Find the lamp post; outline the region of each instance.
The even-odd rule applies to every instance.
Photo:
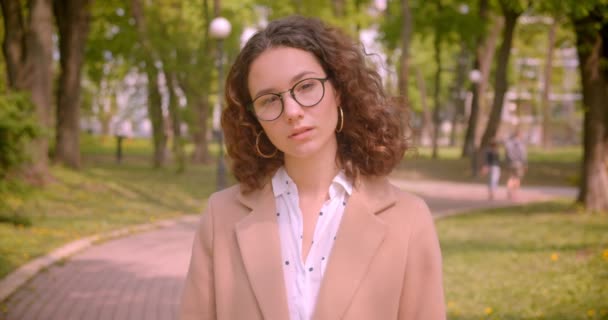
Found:
[[[231,24],[227,19],[218,16],[211,21],[209,32],[211,37],[217,40],[217,57],[218,79],[218,102],[214,105],[213,116],[213,129],[214,137],[219,148],[217,163],[216,189],[220,190],[226,187],[226,171],[224,162],[223,143],[223,134],[220,125],[220,119],[222,107],[223,95],[223,40],[227,38],[231,31]]]

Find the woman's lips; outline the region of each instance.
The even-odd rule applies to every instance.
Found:
[[[301,128],[294,130],[295,131],[291,134],[289,136],[290,139],[299,140],[306,138],[310,135],[313,129],[312,127],[304,127],[306,128]]]

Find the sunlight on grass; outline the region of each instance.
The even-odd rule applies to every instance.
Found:
[[[608,216],[580,214],[567,203],[553,202],[516,208],[482,211],[478,213],[448,218],[437,222],[444,260],[444,272],[449,319],[608,319],[608,226]]]
[[[461,149],[453,147],[439,148],[439,159],[432,159],[432,149],[423,147],[407,151],[403,160],[393,173],[393,177],[411,180],[425,179],[430,180],[444,180],[471,183],[486,183],[486,177],[480,175],[472,177],[472,164],[470,159],[460,157]],[[522,182],[523,186],[576,186],[580,170],[580,159],[582,151],[580,147],[562,147],[546,150],[542,150],[538,148],[529,148],[529,167]],[[501,177],[501,185],[506,182],[507,176],[505,166],[503,162],[503,173]]]
[[[580,146],[557,147],[548,149],[540,147],[533,146],[528,148],[529,161],[534,162],[541,162],[545,161],[552,162],[579,162],[582,158],[582,147]],[[439,158],[444,159],[458,159],[461,157],[462,149],[461,147],[440,147],[438,150]],[[432,148],[428,147],[416,147],[406,152],[405,158],[431,158],[432,154]],[[501,154],[504,159],[504,150],[499,150]]]
[[[207,198],[214,189],[214,170],[212,166],[190,165],[184,174],[177,174],[173,168],[154,169],[149,165],[151,148],[147,140],[135,139],[125,145],[125,158],[122,164],[116,164],[113,157],[111,140],[100,138],[94,139],[90,137],[85,140],[84,168],[78,172],[60,167],[52,167],[53,181],[45,189],[27,188],[15,194],[3,195],[16,198],[18,203],[17,210],[19,216],[28,218],[32,223],[31,227],[16,226],[9,223],[0,223],[0,278],[30,260],[66,243],[87,236],[113,230],[132,225],[150,222],[182,215],[199,213],[204,207]]]

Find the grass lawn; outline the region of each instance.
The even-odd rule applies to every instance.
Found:
[[[395,177],[406,179],[422,179],[485,183],[486,176],[473,178],[471,174],[471,161],[467,159],[460,159],[460,148],[439,148],[439,159],[431,159],[431,148],[418,148],[407,152],[402,162],[394,173]],[[582,156],[582,149],[578,147],[569,147],[545,150],[534,148],[529,148],[529,167],[521,185],[550,186],[576,186],[580,169],[579,163]],[[505,183],[507,177],[504,167],[501,177],[501,184]]]
[[[52,167],[53,180],[45,189],[27,188],[20,192],[0,195],[19,216],[29,218],[33,224],[29,227],[15,226],[9,223],[0,223],[0,278],[32,259],[75,239],[131,225],[200,212],[213,189],[215,178],[212,166],[190,166],[184,174],[176,174],[174,168],[156,169],[151,168],[148,142],[141,140],[126,140],[124,147],[125,161],[119,165],[115,163],[112,139],[94,139],[84,138],[84,168],[78,172],[59,167]],[[0,212],[4,217],[12,213]]]
[[[449,217],[436,222],[443,252],[448,319],[608,319],[608,214],[594,215],[578,213],[569,203],[552,202],[515,208],[487,210],[467,215]]]

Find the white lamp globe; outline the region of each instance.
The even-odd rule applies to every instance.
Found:
[[[474,83],[478,83],[481,79],[482,76],[480,71],[476,69],[472,70],[471,71],[469,74],[469,79]]]
[[[212,20],[212,21],[210,25],[210,31],[209,29],[210,35],[211,37],[217,39],[224,39],[228,37],[231,31],[231,25],[229,21],[225,18],[221,17],[217,17]]]
[[[458,8],[458,10],[461,14],[465,15],[463,14],[468,14],[469,12],[469,6],[466,4],[460,4]]]

